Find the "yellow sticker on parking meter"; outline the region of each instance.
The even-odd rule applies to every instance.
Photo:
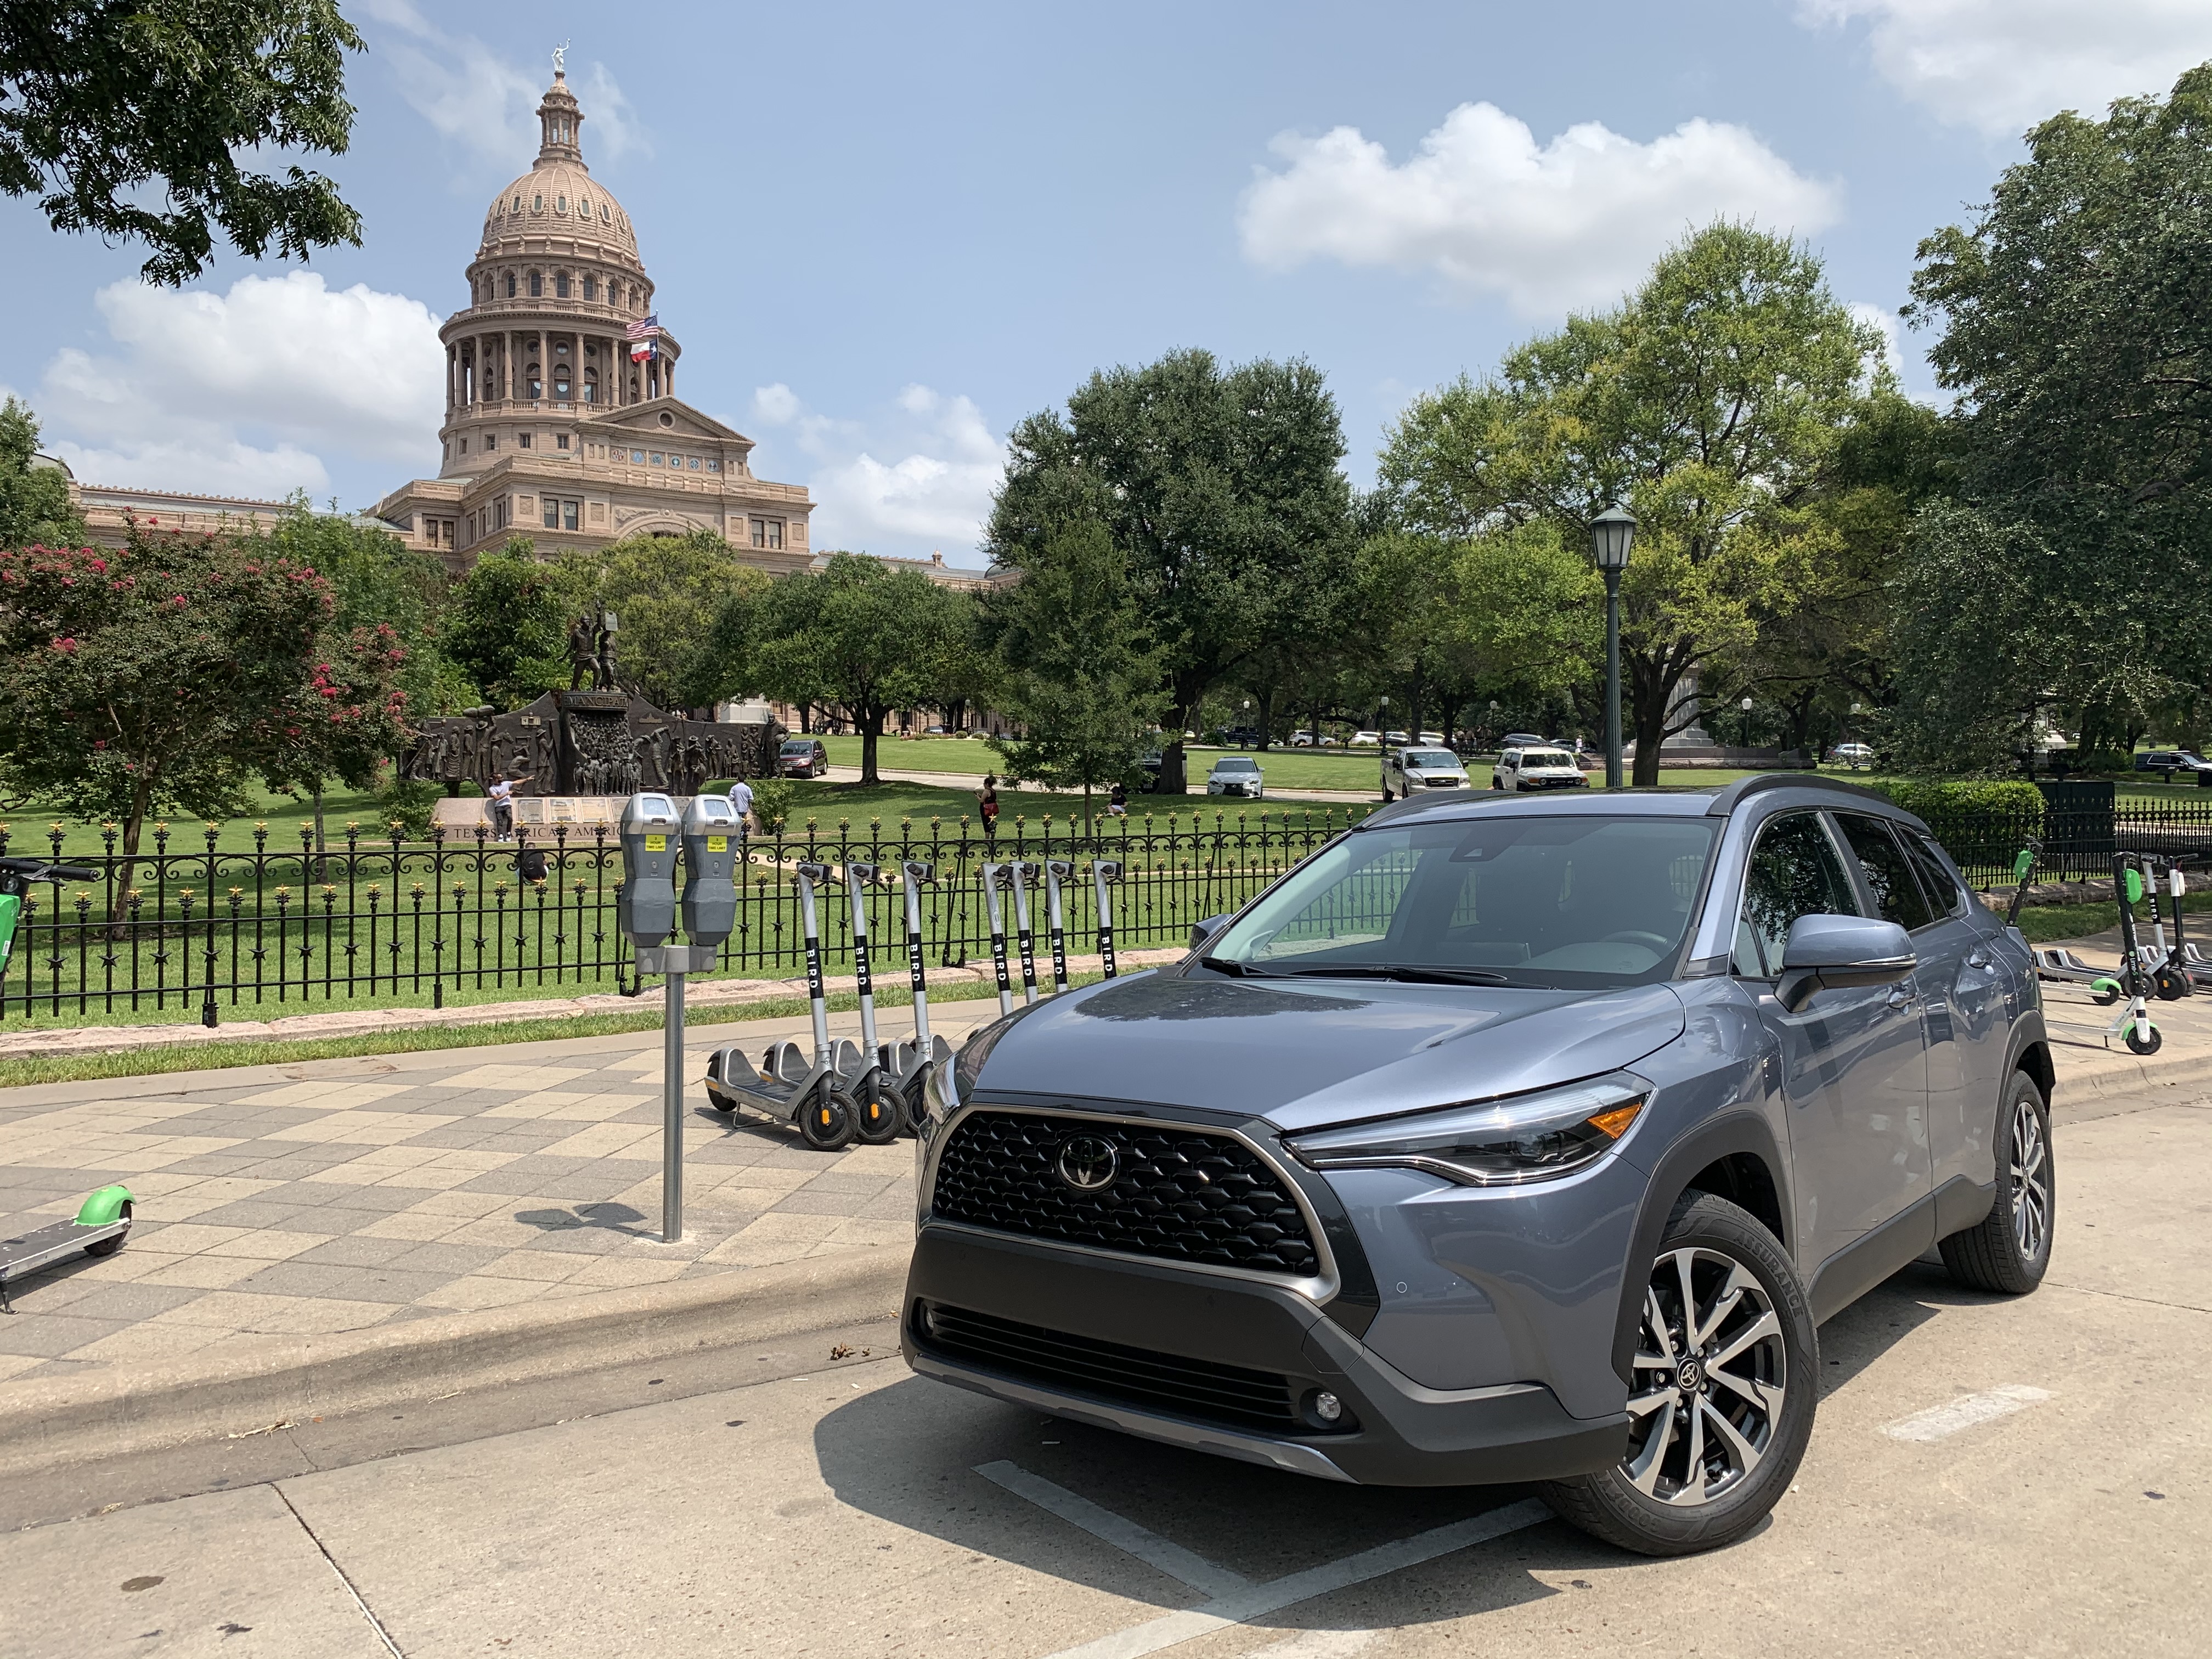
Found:
[[[707,850],[711,853],[721,853],[727,850],[727,837],[723,836],[711,836],[707,838]]]
[[[649,853],[665,852],[667,846],[667,836],[660,834],[648,834],[645,838],[645,850]]]

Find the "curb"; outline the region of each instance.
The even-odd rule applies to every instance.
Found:
[[[578,1295],[538,1306],[447,1316],[335,1335],[271,1339],[245,1352],[0,1387],[0,1477],[28,1475],[80,1462],[244,1435],[271,1425],[655,1359],[896,1317],[908,1265],[906,1250],[869,1249],[690,1280]]]
[[[2092,1074],[2070,1076],[2062,1062],[2057,1070],[2057,1095],[2061,1101],[2069,1092],[2100,1097],[2140,1093],[2151,1090],[2212,1082],[2212,1055],[2194,1056],[2160,1066],[2148,1058],[2115,1054],[2116,1066],[2100,1067]],[[2061,1058],[2069,1045],[2053,1040]]]

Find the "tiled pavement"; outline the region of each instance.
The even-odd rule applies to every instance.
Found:
[[[819,1154],[784,1127],[729,1123],[707,1110],[697,1081],[711,1047],[803,1034],[804,1020],[694,1029],[689,1046],[685,1237],[673,1247],[659,1243],[660,1061],[659,1033],[154,1079],[0,1093],[0,1237],[73,1212],[87,1191],[122,1181],[138,1200],[129,1243],[114,1256],[65,1265],[15,1287],[15,1317],[0,1317],[0,1382],[179,1356],[259,1336],[325,1334],[440,1314],[730,1271],[859,1246],[902,1244],[911,1235],[912,1142]],[[993,1005],[950,1005],[939,1026],[956,1040]]]

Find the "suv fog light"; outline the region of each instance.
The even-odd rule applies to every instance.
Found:
[[[1322,1420],[1332,1424],[1340,1420],[1343,1413],[1342,1402],[1334,1393],[1322,1391],[1314,1397],[1313,1408],[1316,1415]]]

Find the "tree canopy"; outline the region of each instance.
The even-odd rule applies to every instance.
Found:
[[[1954,447],[1960,504],[1923,512],[1896,586],[1899,696],[1895,732],[1904,758],[1927,768],[2000,768],[2045,707],[2069,711],[2090,750],[2130,746],[2155,707],[2200,699],[2212,678],[2212,309],[2204,303],[2204,274],[2212,254],[2212,64],[2185,72],[2167,97],[2122,100],[2103,121],[2062,113],[2027,135],[2028,159],[2007,169],[1971,223],[1943,228],[1922,244],[1911,316],[1942,331],[1929,354],[1942,384],[1960,396]]]
[[[0,191],[36,196],[54,229],[143,242],[152,250],[143,269],[148,282],[177,287],[203,273],[213,256],[216,230],[246,257],[307,258],[314,248],[360,243],[360,219],[329,179],[295,165],[264,173],[243,166],[258,151],[345,152],[355,110],[343,98],[344,55],[363,45],[333,0],[0,0]]]
[[[1226,368],[1205,350],[1175,350],[1147,367],[1097,372],[1069,398],[1065,416],[1050,410],[1027,417],[1011,434],[1009,465],[987,530],[986,547],[998,567],[1025,570],[1068,526],[1095,520],[1122,554],[1146,632],[1160,652],[1170,730],[1159,787],[1178,793],[1184,786],[1180,733],[1209,688],[1284,632],[1302,627],[1297,602],[1314,565],[1344,560],[1351,537],[1349,484],[1339,466],[1345,449],[1337,409],[1319,371],[1307,362],[1263,360]]]
[[[1624,582],[1622,667],[1632,707],[1638,783],[1656,782],[1661,739],[1693,718],[1676,704],[1685,678],[1708,675],[1756,641],[1762,617],[1788,613],[1814,583],[1838,533],[1820,511],[1820,484],[1845,433],[1887,382],[1879,334],[1833,299],[1816,257],[1791,240],[1725,222],[1707,227],[1668,253],[1623,307],[1583,317],[1511,352],[1495,380],[1459,382],[1413,402],[1390,435],[1378,471],[1402,524],[1453,540],[1519,525],[1543,523],[1582,545],[1589,520],[1612,501],[1626,502],[1639,520],[1635,555]]]

